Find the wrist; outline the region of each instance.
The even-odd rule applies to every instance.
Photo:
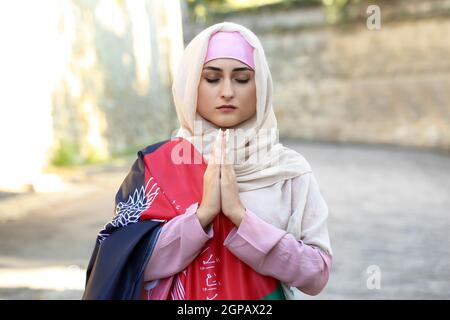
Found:
[[[238,228],[245,215],[246,210],[244,207],[240,207],[232,212],[229,216],[229,218]]]
[[[211,220],[209,217],[212,216],[207,214],[206,214],[203,208],[199,207],[197,210],[196,214],[199,221],[203,229],[206,229],[209,224],[210,224]]]

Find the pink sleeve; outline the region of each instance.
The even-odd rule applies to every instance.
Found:
[[[186,213],[172,219],[165,224],[162,228],[154,249],[144,272],[144,280],[148,281],[165,278],[175,274],[186,268],[194,259],[199,253],[201,249],[207,241],[213,237],[213,229],[211,225],[208,228],[206,233],[201,225],[196,214],[198,203],[195,203],[186,209]]]
[[[292,287],[296,287],[303,292],[309,295],[316,295],[321,292],[327,283],[331,266],[332,258],[328,253],[322,251],[316,247],[305,244],[303,241],[297,241],[293,235],[266,222],[247,209],[239,228],[233,228],[225,240],[224,244],[232,253],[259,273],[265,275],[271,276],[283,282]]]

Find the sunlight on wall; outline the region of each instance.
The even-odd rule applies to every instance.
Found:
[[[104,133],[107,125],[105,120],[104,113],[99,110],[95,97],[91,95],[87,95],[82,103],[81,110],[83,121],[85,127],[83,131],[84,133],[84,139],[86,143],[82,146],[81,152],[86,158],[90,158],[92,160],[101,160],[107,158],[108,154],[108,150],[107,147],[108,143],[102,133]]]
[[[164,12],[168,13],[167,14],[166,19],[166,34],[170,45],[169,48],[170,48],[169,52],[171,79],[173,79],[176,68],[177,68],[183,52],[184,51],[182,19],[181,12],[180,2],[177,0],[169,0],[161,2],[164,7]]]
[[[73,163],[105,159],[113,149],[119,149],[128,142],[118,141],[110,142],[112,127],[118,132],[129,130],[125,127],[116,127],[122,123],[106,112],[129,106],[136,105],[136,113],[143,112],[147,99],[149,105],[156,102],[149,98],[150,89],[167,92],[164,98],[169,96],[171,80],[183,50],[181,11],[179,0],[158,1],[144,0],[77,2],[73,0],[50,0],[43,2],[28,0],[0,2],[0,40],[2,44],[0,55],[0,144],[0,191],[20,192],[29,190],[40,191],[60,191],[62,185],[56,176],[42,174],[51,158],[62,153],[74,144]],[[119,72],[129,72],[113,61],[118,53],[125,65],[133,64],[132,87],[127,82],[128,78],[121,79]],[[125,91],[123,101],[110,93],[117,92],[117,87],[134,89]],[[115,34],[117,40],[109,47],[110,33]],[[122,112],[123,118],[134,116],[133,112]],[[167,101],[161,98],[157,102],[166,105]],[[63,163],[69,165],[72,158]]]
[[[251,7],[260,6],[282,2],[282,0],[228,0],[227,2],[230,7],[237,9],[249,8]]]
[[[52,108],[51,93],[56,77],[56,73],[54,61],[58,60],[59,49],[56,30],[57,14],[55,1],[49,1],[52,5],[43,6],[40,2],[34,1],[19,0],[0,3],[0,37],[3,41],[0,63],[0,83],[2,87],[0,94],[0,148],[1,152],[0,167],[0,188],[8,190],[20,190],[27,184],[33,184],[33,181],[40,178],[41,170],[45,165],[47,158],[47,151],[52,142],[53,137],[51,112]]]
[[[148,92],[150,83],[149,80],[149,74],[151,58],[151,46],[150,48],[152,34],[150,32],[148,17],[145,10],[146,4],[144,0],[126,0],[126,4],[132,23],[133,47],[133,53],[135,60],[136,67],[135,89],[140,95],[144,95]]]
[[[112,32],[119,37],[123,37],[125,35],[126,27],[126,18],[123,11],[119,5],[117,1],[104,0],[100,0],[95,10],[95,17],[98,22],[107,30]]]

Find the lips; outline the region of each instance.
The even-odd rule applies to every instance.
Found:
[[[216,108],[219,109],[236,109],[238,108],[233,105],[223,105]]]

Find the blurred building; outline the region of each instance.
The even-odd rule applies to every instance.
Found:
[[[1,122],[0,127],[2,156],[0,160],[0,190],[22,190],[27,188],[36,189],[43,178],[41,171],[48,163],[63,164],[76,164],[101,160],[115,154],[120,154],[169,136],[174,125],[175,111],[172,105],[171,86],[174,69],[183,48],[180,4],[178,0],[161,1],[149,0],[58,0],[36,1],[19,0],[2,2],[0,6],[0,34],[5,41],[2,47],[0,80],[3,89],[0,94]]]

